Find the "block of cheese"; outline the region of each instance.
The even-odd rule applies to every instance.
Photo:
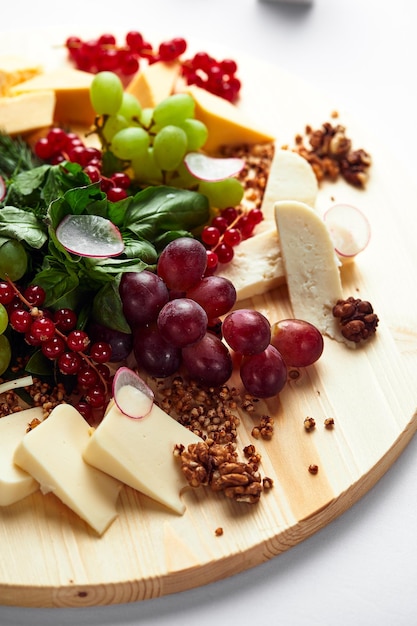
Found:
[[[26,93],[35,93],[45,90],[51,90],[55,93],[56,101],[54,116],[54,121],[58,123],[76,123],[89,125],[94,122],[95,114],[90,99],[90,86],[93,78],[93,74],[79,70],[70,68],[61,68],[43,73],[27,81],[20,83],[11,89],[10,94],[15,95]]]
[[[294,317],[308,321],[316,326],[324,334],[339,341],[346,343],[340,332],[338,324],[332,313],[332,309],[337,300],[343,297],[339,267],[340,263],[336,256],[333,243],[328,230],[323,221],[314,209],[302,202],[288,201],[280,201],[275,204],[275,213],[288,289]]]
[[[48,418],[35,428],[25,435],[14,454],[14,462],[37,480],[43,493],[52,492],[101,536],[117,516],[116,504],[121,485],[118,481],[86,463],[83,459],[82,452],[89,440],[90,427],[77,410],[69,404],[60,404],[53,409]]]
[[[262,202],[261,208],[265,220],[271,219],[275,219],[274,206],[277,201],[286,200],[292,200],[302,202],[314,208],[316,202],[318,191],[318,182],[313,170],[308,161],[298,154],[290,150],[276,149],[274,153]]]
[[[127,86],[126,91],[134,95],[138,100],[143,108],[153,108],[160,102],[173,93],[175,84],[180,73],[180,64],[177,60],[172,62],[156,62],[138,71]]]
[[[220,266],[216,274],[231,280],[235,287],[238,301],[264,293],[285,283],[286,278],[276,226],[274,222],[269,221],[270,228],[261,233],[243,241],[234,249],[234,256],[231,262]]]
[[[253,122],[244,113],[231,103],[220,97],[210,93],[202,88],[193,85],[185,88],[185,92],[190,94],[195,99],[195,117],[204,123],[208,129],[208,138],[203,148],[206,152],[216,154],[223,145],[237,145],[246,143],[251,144],[272,142],[274,138],[270,133]]]
[[[26,59],[16,56],[9,55],[0,57],[0,96],[8,95],[10,88],[22,82],[30,79],[42,71],[42,66],[34,63]]]
[[[113,476],[124,483],[164,505],[176,513],[183,514],[185,507],[179,493],[187,485],[173,452],[176,444],[188,445],[200,441],[200,438],[184,427],[154,404],[148,414],[139,419],[128,417],[120,411],[114,402],[112,402],[103,420],[92,434],[83,454],[85,460],[93,466]],[[136,390],[136,396],[141,391]]]
[[[14,463],[14,458],[15,450],[22,440],[26,433],[27,428],[30,422],[35,419],[42,421],[43,417],[43,411],[41,407],[36,407],[3,416],[0,420],[0,506],[5,506],[10,505],[20,500],[33,493],[39,489],[39,483],[29,474]]]
[[[53,118],[55,105],[55,96],[54,91],[45,91],[33,93],[27,93],[16,96],[0,98],[0,131],[4,132],[11,135],[28,132],[33,130],[50,126],[53,122]]]

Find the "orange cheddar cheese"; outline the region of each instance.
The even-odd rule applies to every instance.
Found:
[[[26,93],[10,97],[0,97],[0,131],[11,135],[23,133],[50,126],[52,124],[55,105],[55,93],[51,90],[46,90],[34,93]]]
[[[55,93],[56,101],[54,115],[54,121],[60,123],[75,123],[89,125],[93,123],[95,118],[95,114],[90,99],[90,87],[94,74],[70,68],[63,68],[46,72],[17,85],[10,90],[12,95],[26,94],[39,92],[45,90],[51,90]]]
[[[127,86],[126,91],[134,95],[138,100],[143,108],[153,108],[172,93],[180,72],[180,65],[178,61],[168,63],[164,62],[157,62],[150,65],[141,70],[135,75]]]
[[[36,75],[40,74],[42,70],[42,67],[18,56],[7,55],[9,56],[0,56],[0,96],[7,96],[10,89],[17,84],[30,79]]]

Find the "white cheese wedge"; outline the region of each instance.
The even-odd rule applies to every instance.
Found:
[[[219,267],[215,274],[229,279],[235,287],[238,301],[264,293],[285,283],[286,278],[277,231],[275,223],[270,221],[270,229],[241,242],[234,250],[234,257],[232,261]]]
[[[30,409],[24,410],[5,416],[0,419],[0,506],[7,506],[15,503],[38,490],[40,485],[33,477],[15,464],[14,459],[15,450],[22,440],[26,433],[29,423],[35,419],[42,421],[43,417],[43,411],[41,407],[35,407]]]
[[[330,235],[323,221],[316,211],[304,203],[291,201],[280,201],[275,204],[275,213],[288,289],[294,317],[311,322],[324,334],[339,341],[347,343],[341,334],[338,324],[332,313],[332,309],[337,300],[343,297],[339,265]]]
[[[82,453],[89,440],[90,427],[77,410],[69,404],[61,404],[54,408],[49,417],[26,435],[16,449],[14,456],[14,462],[31,475],[39,482],[43,493],[52,492],[101,536],[117,516],[116,503],[122,485],[113,478],[87,464],[82,457]]]
[[[186,510],[180,495],[181,490],[187,485],[173,452],[176,444],[188,445],[202,440],[154,404],[148,414],[139,419],[130,418],[121,412],[113,401],[104,418],[92,435],[84,451],[84,459],[93,466],[113,476],[124,483],[180,514]],[[142,394],[147,404],[148,399]]]
[[[51,90],[35,92],[8,97],[0,97],[0,131],[12,135],[50,126],[53,122],[53,118],[55,105],[55,93]]]
[[[308,161],[298,154],[290,150],[276,149],[273,158],[261,207],[264,216],[264,220],[275,220],[274,206],[276,202],[283,200],[291,200],[303,202],[309,206],[314,207],[316,202],[318,191],[318,182],[313,170]]]

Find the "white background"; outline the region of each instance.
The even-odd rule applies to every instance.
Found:
[[[281,66],[311,82],[340,102],[378,136],[403,165],[405,174],[415,178],[417,142],[416,117],[417,108],[416,81],[417,42],[415,36],[415,11],[412,0],[403,0],[387,3],[382,0],[316,0],[311,4],[241,0],[159,0],[112,2],[49,0],[37,1],[13,0],[2,6],[0,31],[68,26],[68,34],[76,34],[88,24],[97,27],[97,33],[119,29],[161,33],[170,36],[193,36],[208,50],[210,42],[220,43],[233,49],[238,60],[239,50]],[[69,625],[126,626],[156,624],[160,626],[234,624],[245,626],[256,624],[281,624],[285,626],[369,626],[411,626],[417,623],[417,444],[415,437],[395,465],[367,495],[340,518],[303,543],[263,565],[223,581],[201,588],[155,600],[127,605],[86,609],[49,610],[0,607],[0,625],[5,626],[23,624],[64,626]],[[409,201],[417,207],[416,196]]]

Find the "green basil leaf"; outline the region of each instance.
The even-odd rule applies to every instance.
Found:
[[[122,304],[119,292],[120,279],[116,279],[101,288],[94,298],[92,312],[92,318],[97,322],[109,328],[127,333],[131,333],[131,328],[127,323],[123,313]]]
[[[37,217],[31,212],[11,206],[5,206],[0,211],[0,234],[23,241],[33,248],[40,249],[47,240],[47,229]]]

